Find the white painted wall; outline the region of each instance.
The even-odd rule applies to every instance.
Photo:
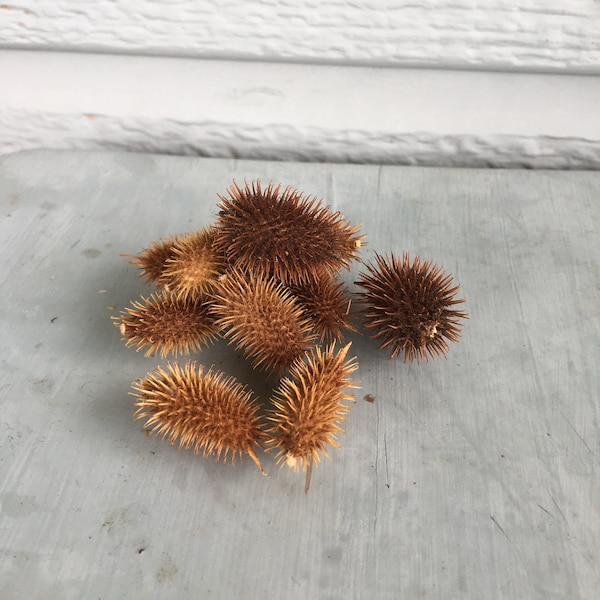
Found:
[[[0,154],[34,147],[75,148],[114,148],[171,153],[312,160],[487,166],[597,168],[600,158],[600,0],[488,0],[362,0],[213,1],[203,0],[87,0],[27,0],[0,6],[0,146]]]
[[[515,69],[527,71],[566,70],[600,74],[600,2],[595,0],[206,0],[22,0],[3,5],[0,21],[0,42],[4,48],[54,49],[212,58],[386,66],[429,66],[447,68]]]

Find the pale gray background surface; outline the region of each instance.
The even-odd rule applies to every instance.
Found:
[[[7,156],[0,161],[0,243],[3,250],[0,379],[0,576],[3,598],[352,598],[595,599],[600,588],[600,435],[598,382],[600,311],[600,173],[464,170],[212,160],[128,154],[39,152]],[[249,459],[234,467],[179,451],[160,439],[143,435],[141,422],[133,422],[130,383],[161,362],[125,348],[109,318],[147,289],[120,253],[134,253],[165,234],[183,232],[214,220],[217,199],[234,177],[288,183],[321,198],[362,226],[370,241],[362,256],[369,260],[375,252],[410,251],[435,260],[457,278],[470,314],[460,343],[444,358],[420,365],[391,361],[365,338],[354,338],[361,385],[338,450],[314,472],[311,491],[305,496],[303,476],[279,469],[268,455],[260,455],[270,476],[264,479]],[[230,350],[220,346],[197,356],[254,384],[250,368]],[[366,393],[376,396],[373,404],[363,401]]]

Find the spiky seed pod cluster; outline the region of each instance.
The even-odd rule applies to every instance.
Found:
[[[340,270],[349,266],[364,242],[358,228],[317,200],[291,188],[271,183],[264,189],[259,180],[241,187],[234,182],[218,205],[219,212],[215,224],[185,234],[163,238],[130,258],[147,282],[157,286],[157,292],[134,303],[114,319],[128,345],[162,356],[193,353],[220,335],[243,352],[254,368],[281,377],[265,425],[257,416],[257,401],[241,384],[212,367],[207,371],[191,362],[160,367],[135,383],[136,418],[146,418],[148,428],[184,448],[224,458],[248,454],[263,471],[254,448],[263,444],[275,453],[278,462],[307,472],[307,487],[312,467],[337,444],[355,384],[350,377],[357,367],[356,357],[347,359],[349,344],[336,350],[335,341],[342,342],[345,331],[358,331],[350,319],[351,293],[340,279]],[[394,357],[404,352],[404,361],[421,360],[448,352],[448,341],[458,341],[460,320],[468,315],[452,307],[464,301],[455,299],[458,288],[432,261],[375,254],[375,264],[366,264],[358,282],[362,324]],[[331,343],[324,350],[319,343]]]
[[[210,291],[212,284],[227,266],[224,257],[214,246],[214,227],[203,227],[197,230],[175,236],[169,236],[153,242],[149,247],[143,249],[136,255],[123,255],[133,259],[128,262],[140,269],[139,275],[146,279],[147,283],[154,283],[178,297],[194,299]]]
[[[455,297],[459,289],[459,285],[453,285],[452,276],[445,274],[441,268],[428,260],[423,261],[417,256],[412,262],[407,252],[400,259],[392,253],[388,256],[375,255],[375,264],[366,264],[367,273],[360,273],[360,280],[355,283],[364,290],[359,295],[359,301],[363,308],[365,327],[374,333],[371,338],[381,341],[380,348],[391,348],[390,359],[404,351],[404,361],[426,361],[429,356],[445,355],[449,349],[448,341],[456,342],[459,338],[461,319],[467,318],[468,314],[452,307],[465,301]]]
[[[136,255],[125,255],[133,259],[128,262],[140,268],[139,275],[157,286],[159,291],[148,298],[143,296],[122,312],[115,322],[128,346],[134,346],[138,349],[146,348],[146,356],[157,352],[163,358],[169,354],[176,356],[198,350],[214,341],[217,333],[214,324],[214,319],[209,313],[210,294],[214,283],[226,267],[225,259],[214,247],[214,228],[204,227],[197,230],[175,236],[169,236],[156,241]]]
[[[216,225],[216,245],[227,257],[231,263],[251,271],[263,273],[285,283],[296,283],[300,281],[313,279],[325,272],[337,273],[341,268],[347,268],[352,260],[356,258],[363,236],[358,235],[359,228],[346,222],[339,212],[333,212],[315,198],[311,198],[288,186],[282,190],[281,185],[270,184],[264,190],[258,180],[241,188],[235,182],[228,190],[228,197],[221,196],[220,210]]]
[[[167,438],[171,444],[179,443],[180,448],[192,448],[195,453],[203,452],[204,456],[214,455],[226,462],[229,455],[234,464],[238,456],[246,454],[256,463],[261,472],[265,474],[255,449],[263,437],[257,412],[259,407],[251,392],[230,376],[226,376],[223,372],[204,369],[193,361],[187,361],[183,367],[177,364],[167,364],[166,369],[159,367],[142,379],[133,383],[136,410],[134,416],[139,419],[145,419],[147,430]]]
[[[318,464],[321,455],[327,455],[327,446],[338,448],[337,434],[343,431],[340,425],[350,407],[344,401],[352,400],[353,396],[347,392],[348,388],[356,387],[356,383],[350,380],[350,376],[358,367],[356,358],[346,359],[350,344],[336,351],[334,342],[324,350],[319,347],[312,349],[303,357],[295,361],[290,370],[290,376],[283,378],[274,396],[274,408],[269,417],[271,425],[267,432],[267,444],[277,451],[277,462],[284,462],[294,470],[301,468],[304,472],[311,464]]]

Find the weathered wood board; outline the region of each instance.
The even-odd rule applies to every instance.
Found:
[[[2,301],[0,305],[0,595],[3,599],[232,598],[343,598],[596,599],[600,589],[600,173],[466,170],[238,161],[127,154],[38,151],[0,159],[0,225]],[[283,182],[320,197],[362,227],[369,239],[361,257],[369,261],[375,252],[410,252],[435,260],[460,283],[470,318],[448,356],[419,365],[390,360],[365,337],[353,336],[361,384],[338,449],[314,471],[310,493],[304,494],[304,476],[277,467],[270,455],[261,456],[269,477],[262,477],[250,459],[232,467],[185,452],[146,434],[134,419],[130,383],[162,362],[125,347],[110,319],[147,289],[121,253],[133,253],[164,235],[188,231],[215,219],[217,198],[235,178]],[[233,373],[265,395],[268,391],[236,353],[223,344],[198,354],[198,359]],[[360,269],[357,264],[346,278],[351,283]]]

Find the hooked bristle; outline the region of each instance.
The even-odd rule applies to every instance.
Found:
[[[232,377],[211,369],[206,372],[193,361],[187,361],[183,367],[176,363],[167,365],[166,370],[159,366],[144,378],[133,383],[136,410],[133,417],[146,420],[145,427],[152,433],[160,435],[174,445],[178,439],[180,448],[191,449],[196,453],[202,451],[204,456],[215,455],[217,460],[227,461],[229,454],[233,464],[240,455],[247,454],[256,464],[261,472],[265,474],[254,448],[264,437],[257,414],[258,408],[254,395]]]
[[[224,256],[214,247],[214,229],[206,227],[177,237],[158,280],[158,284],[175,296],[182,298],[193,299],[201,296],[211,290],[214,283],[226,266]]]
[[[344,330],[356,332],[356,328],[349,319],[351,300],[350,294],[345,284],[329,274],[324,274],[315,278],[289,287],[292,293],[298,300],[304,309],[306,314],[310,319],[317,334],[321,341],[330,342],[334,340],[343,341],[344,337]]]
[[[465,299],[455,299],[459,286],[453,286],[451,275],[446,275],[440,267],[427,260],[422,263],[417,255],[412,263],[409,254],[404,254],[401,260],[392,253],[389,257],[375,254],[375,265],[365,264],[368,273],[359,273],[360,280],[355,283],[365,290],[358,294],[367,329],[375,332],[371,339],[381,340],[380,348],[391,347],[390,359],[404,351],[404,362],[412,361],[415,357],[419,363],[431,356],[445,355],[450,350],[447,341],[457,342],[460,334],[460,320],[468,317],[467,312],[451,309],[453,305],[463,303]]]
[[[311,324],[304,316],[301,308],[289,291],[281,284],[266,276],[238,269],[232,269],[220,278],[214,292],[212,310],[216,318],[216,326],[224,330],[224,336],[247,356],[252,362],[254,368],[262,368],[269,372],[281,372],[302,355],[314,337],[311,333]]]
[[[334,342],[323,351],[320,347],[312,349],[292,365],[289,377],[283,378],[274,395],[273,403],[274,407],[268,418],[272,424],[267,430],[267,444],[278,451],[276,458],[279,463],[284,462],[295,471],[300,467],[304,471],[319,462],[321,455],[328,456],[326,445],[338,448],[337,434],[344,431],[340,426],[350,407],[342,402],[353,400],[353,396],[344,389],[356,387],[356,383],[348,378],[359,367],[355,357],[345,361],[351,343],[346,345],[336,352]]]
[[[120,316],[115,318],[115,324],[119,329],[128,347],[135,346],[137,350],[146,348],[145,357],[157,352],[162,358],[171,353],[176,356],[198,350],[212,342],[217,335],[214,318],[209,311],[209,304],[207,300],[186,300],[163,293],[143,297],[138,301],[133,301],[132,306],[122,311]]]
[[[216,244],[232,264],[255,271],[263,272],[285,283],[294,283],[313,278],[325,272],[336,272],[342,268],[347,268],[352,260],[356,258],[362,236],[358,235],[359,228],[348,223],[339,212],[333,212],[315,198],[311,198],[288,186],[284,189],[271,183],[264,190],[259,180],[246,185],[242,190],[235,181],[228,191],[229,197],[220,196],[219,213],[216,226]]]

